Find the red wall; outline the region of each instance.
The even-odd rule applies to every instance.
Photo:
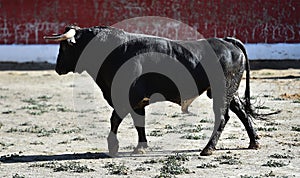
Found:
[[[85,27],[100,25],[112,25],[123,20],[135,17],[144,16],[158,16],[167,17],[181,21],[196,29],[206,37],[214,37],[235,36],[248,43],[276,43],[280,42],[295,43],[300,43],[300,15],[299,11],[300,4],[300,0],[198,0],[151,0],[122,1],[110,0],[7,0],[0,0],[0,44],[38,44],[45,43],[42,37],[47,34],[60,33],[64,31],[64,27],[69,24],[76,23],[80,26]],[[168,36],[168,34],[158,34],[162,36]],[[129,28],[128,31],[136,31]],[[150,23],[149,29],[152,28]],[[168,33],[167,29],[164,33]],[[143,28],[148,29],[148,27]]]

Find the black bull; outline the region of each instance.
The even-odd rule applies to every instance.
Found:
[[[130,113],[133,119],[138,135],[138,145],[133,152],[138,152],[148,146],[145,131],[145,107],[151,103],[162,100],[170,101],[181,105],[183,111],[187,111],[188,106],[194,98],[206,91],[209,98],[213,98],[213,106],[215,117],[215,129],[206,147],[202,150],[201,155],[210,155],[215,148],[218,140],[229,118],[228,110],[233,111],[243,123],[250,139],[249,148],[259,148],[258,137],[252,125],[250,118],[253,113],[250,102],[249,63],[244,46],[239,40],[232,38],[212,38],[204,40],[190,41],[175,41],[158,37],[129,33],[110,27],[103,27],[81,28],[74,26],[68,26],[64,34],[44,38],[60,41],[60,47],[57,60],[56,71],[59,75],[71,72],[78,72],[87,71],[94,79],[102,91],[105,99],[114,110],[110,119],[111,125],[111,131],[108,137],[108,147],[110,155],[116,155],[119,147],[117,136],[117,130],[124,117]],[[245,101],[240,100],[237,91],[245,68],[246,70],[246,80]],[[160,93],[164,98],[150,97],[156,93]]]

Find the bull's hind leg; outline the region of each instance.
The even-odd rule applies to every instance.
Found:
[[[145,109],[143,108],[139,108],[141,109],[135,109],[135,114],[131,114],[134,122],[134,124],[138,133],[138,144],[136,148],[135,148],[133,152],[134,154],[145,153],[145,150],[143,149],[148,147],[147,142],[145,130]]]
[[[216,132],[214,132],[210,139],[208,143],[205,147],[201,152],[200,155],[203,156],[207,156],[212,154],[212,152],[217,148],[215,148],[218,141],[224,128],[227,123],[229,119],[230,118],[228,113],[228,109],[226,109],[224,116],[224,118],[222,115],[218,117],[222,118],[218,128]]]
[[[243,111],[243,106],[238,96],[234,96],[230,104],[230,109],[236,114],[243,124],[244,125],[248,135],[250,139],[250,143],[249,148],[255,149],[259,148],[259,144],[257,140],[259,139],[259,137],[255,131],[252,125],[252,123],[251,121],[244,110]]]
[[[116,156],[117,153],[119,148],[119,142],[117,138],[117,134],[118,128],[121,123],[123,119],[117,114],[115,110],[114,110],[110,119],[111,125],[111,129],[108,138],[107,137],[108,145],[109,155],[112,156]]]

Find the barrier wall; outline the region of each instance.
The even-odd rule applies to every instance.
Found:
[[[129,0],[125,1],[109,0],[51,0],[47,1],[43,0],[0,0],[0,44],[42,44],[46,42],[41,38],[46,34],[62,32],[65,26],[69,24],[76,23],[81,26],[110,25],[114,24],[126,19],[142,16],[158,16],[172,18],[183,22],[196,29],[206,37],[214,37],[235,36],[247,43],[300,43],[300,14],[299,12],[300,0],[198,0],[200,1],[192,0],[155,0],[151,1],[147,0]],[[148,28],[147,26],[142,28]]]
[[[47,1],[43,0],[0,0],[0,44],[40,44],[51,43],[44,40],[43,36],[47,34],[58,33],[62,33],[66,25],[75,23],[82,27],[87,27],[99,25],[112,25],[127,19],[144,16],[155,16],[166,17],[180,21],[187,24],[192,28],[195,29],[205,37],[214,37],[235,36],[245,43],[254,44],[259,43],[267,48],[278,43],[283,44],[287,43],[300,44],[300,15],[299,10],[300,4],[300,0],[198,0],[151,0],[126,0],[51,0]],[[180,29],[181,34],[177,34],[176,27],[172,26],[167,26],[162,29],[154,23],[145,23],[137,28],[137,24],[128,24],[124,29],[131,32],[141,32],[175,39],[186,32]],[[273,50],[277,58],[293,58],[300,59],[299,54],[293,50],[294,54],[290,54],[288,47],[282,47],[287,50],[279,51]],[[257,55],[255,59],[266,59]],[[0,60],[7,60],[2,57],[0,52]],[[284,53],[288,54],[282,57],[280,57]]]

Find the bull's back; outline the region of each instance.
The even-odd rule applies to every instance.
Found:
[[[223,68],[224,72],[231,71],[231,72],[235,72],[244,71],[245,67],[245,57],[243,51],[232,43],[224,40],[220,38],[211,38],[207,40],[211,47],[214,51],[219,61]]]

